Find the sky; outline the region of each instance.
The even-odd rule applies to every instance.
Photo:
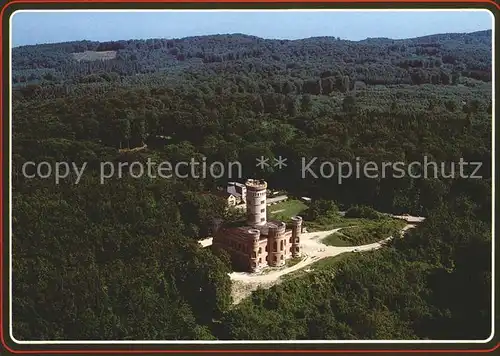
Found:
[[[491,13],[487,11],[400,11],[285,11],[195,11],[102,12],[91,11],[77,12],[15,12],[11,18],[13,46],[81,40],[103,41],[156,38],[179,38],[191,36],[238,33],[273,39],[296,39],[320,36],[332,36],[350,40],[360,40],[370,37],[386,37],[394,39],[417,37],[432,34],[456,32],[469,32],[492,29],[493,21]]]

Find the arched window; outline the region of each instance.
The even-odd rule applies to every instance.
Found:
[[[280,242],[280,251],[283,251],[284,246],[283,241],[282,239]]]
[[[282,254],[280,258],[282,261],[284,258],[284,256]]]
[[[277,243],[278,242],[274,241],[273,246],[273,251],[276,252],[277,252]]]
[[[273,259],[274,262],[277,262],[277,256],[274,256]]]
[[[254,251],[252,251],[252,258],[256,258],[257,256],[256,257],[256,252]]]
[[[262,253],[262,249],[260,246],[258,252],[260,254]]]

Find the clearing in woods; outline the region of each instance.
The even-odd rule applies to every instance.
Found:
[[[108,60],[116,58],[116,51],[86,51],[82,52],[72,53],[74,59],[78,61],[89,61],[104,60]]]

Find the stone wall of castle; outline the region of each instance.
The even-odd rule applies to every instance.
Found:
[[[266,224],[267,208],[266,195],[267,183],[262,181],[248,180],[245,185],[246,187],[246,199],[247,221],[248,226],[262,226]]]
[[[266,266],[275,267],[284,266],[287,259],[300,256],[300,240],[302,228],[302,218],[298,216],[292,218],[291,231],[286,229],[285,222],[267,222],[266,215],[266,196],[267,182],[255,180],[248,180],[245,185],[247,189],[247,226],[224,228],[219,218],[214,221],[214,231],[213,246],[227,251],[230,255],[234,265],[247,271],[254,272]]]
[[[279,225],[273,224],[269,224],[268,227],[267,243],[268,251],[268,256],[267,261],[269,266],[275,267],[284,265],[287,257],[286,238],[285,234],[286,226],[285,222]]]

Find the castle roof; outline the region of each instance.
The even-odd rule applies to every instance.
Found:
[[[226,191],[227,193],[235,196],[236,197],[240,197],[243,195],[239,192],[238,192],[235,186],[229,186]]]
[[[269,227],[274,225],[278,227],[283,226],[284,222],[275,220],[273,221],[268,221],[265,225],[259,226],[250,226],[246,225],[238,226],[226,227],[220,230],[219,230],[221,234],[241,237],[242,238],[252,238],[248,233],[249,230],[260,230],[260,240],[267,239]]]
[[[213,194],[220,197],[226,198],[226,199],[230,197],[231,196],[239,196],[224,190],[218,190],[212,193]]]

